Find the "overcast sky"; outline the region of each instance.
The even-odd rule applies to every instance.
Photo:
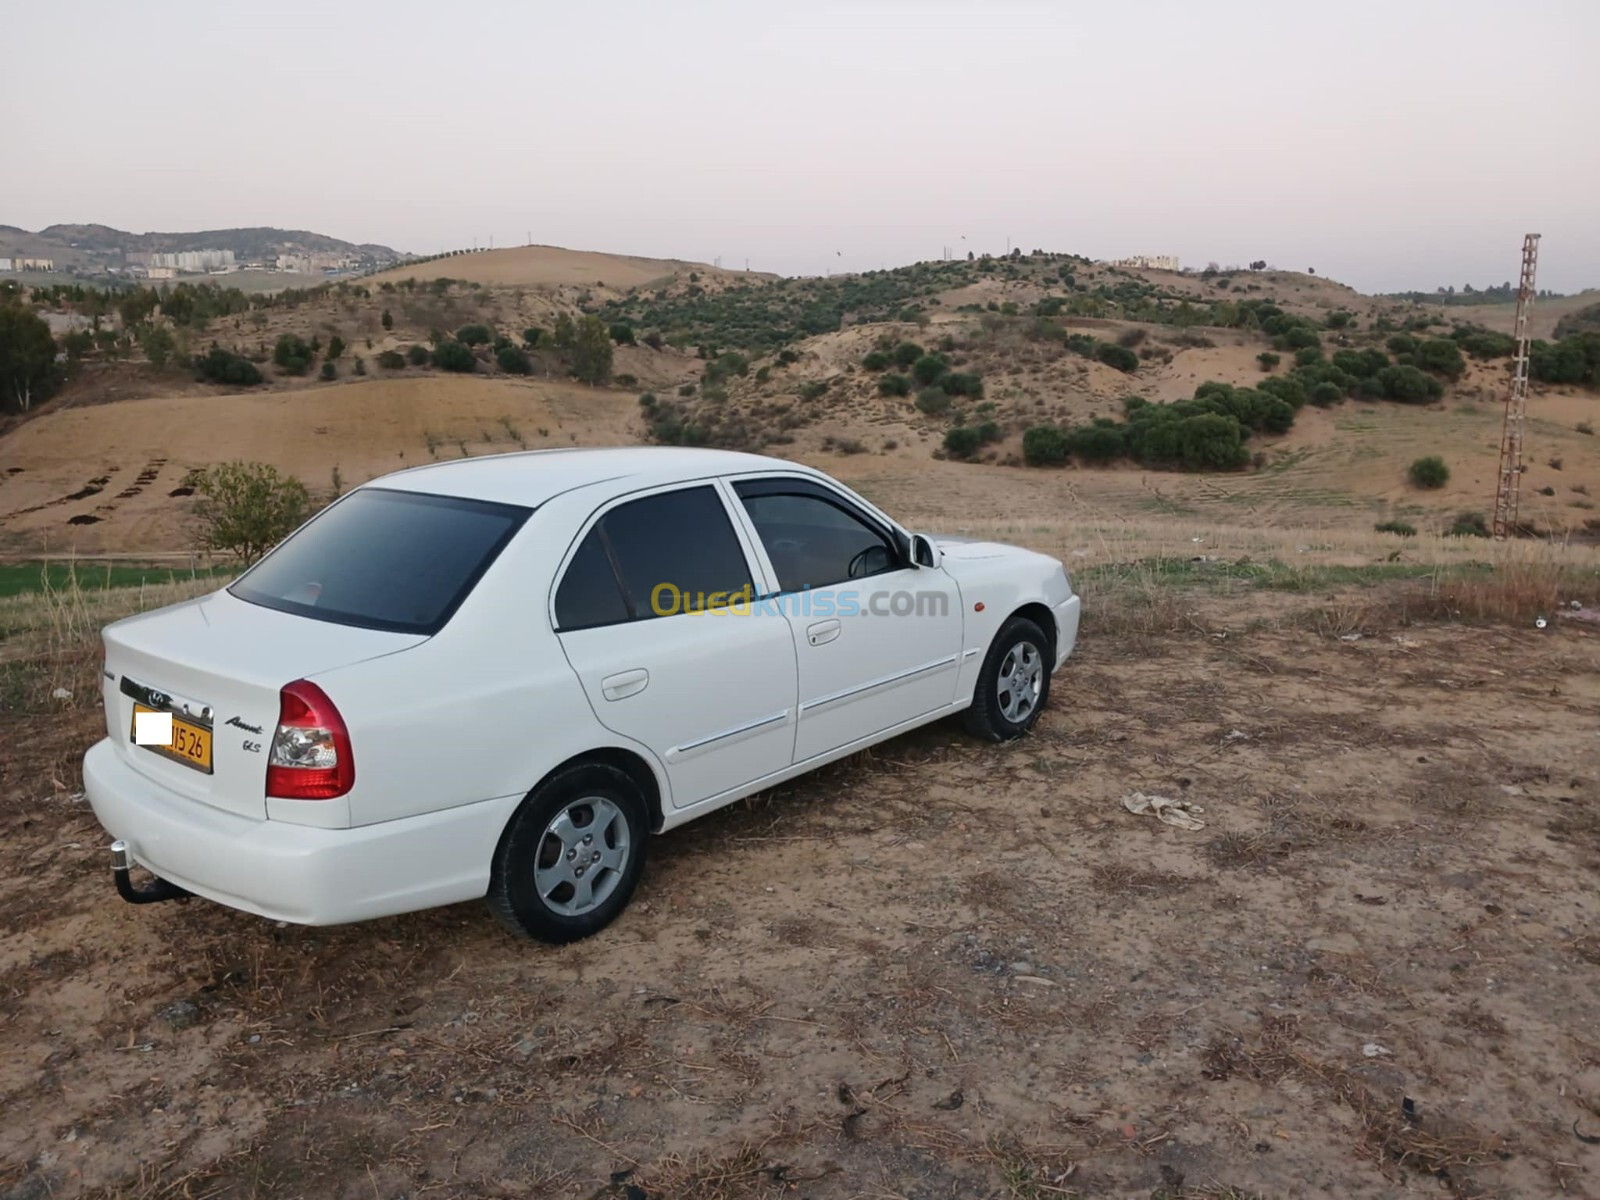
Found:
[[[606,0],[485,0],[461,4],[399,0],[82,0],[76,3],[7,3],[0,11],[0,224],[99,222],[137,231],[264,225],[303,228],[415,252],[522,241],[694,259],[789,273],[866,269],[1011,244],[1104,257],[1176,252],[1188,266],[1267,259],[1378,291],[1513,279],[1524,232],[1543,233],[1539,285],[1565,291],[1600,285],[1600,3],[1595,0],[1342,0],[1334,5],[1240,0]]]

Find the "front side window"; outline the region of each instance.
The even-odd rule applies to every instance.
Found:
[[[530,509],[484,501],[379,488],[361,488],[325,510],[252,568],[228,589],[237,598],[269,608],[336,623],[406,633],[432,634],[440,630],[526,519]]]
[[[628,501],[608,511],[590,531],[569,566],[556,594],[556,625],[563,631],[700,610],[729,602],[752,584],[748,564],[718,492],[710,486],[699,486]]]
[[[742,502],[762,540],[784,592],[829,586],[897,569],[900,564],[894,545],[883,532],[833,501],[809,492],[770,491],[771,484],[754,483],[735,485]]]

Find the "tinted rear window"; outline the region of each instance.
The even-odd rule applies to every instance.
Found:
[[[228,590],[238,598],[271,608],[332,622],[407,633],[432,634],[442,628],[532,510],[466,499],[369,488],[358,490],[325,511],[251,569]]]

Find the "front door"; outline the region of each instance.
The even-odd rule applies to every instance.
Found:
[[[944,570],[913,567],[894,532],[838,492],[809,480],[775,477],[739,481],[733,486],[777,576],[779,594],[767,603],[778,606],[790,624],[798,668],[798,708],[794,761],[800,763],[873,738],[886,730],[948,707],[954,697],[961,655],[962,617],[958,588]]]

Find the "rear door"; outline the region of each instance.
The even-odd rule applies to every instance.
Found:
[[[707,482],[622,498],[599,510],[578,537],[559,573],[552,597],[552,618],[565,654],[581,681],[598,721],[617,733],[649,747],[666,767],[675,807],[687,807],[788,767],[794,745],[795,658],[788,624],[779,613],[761,611],[749,602],[757,591],[749,544],[731,519],[722,486]]]
[[[893,530],[842,493],[813,480],[794,477],[738,479],[732,487],[763,548],[779,590],[769,602],[783,611],[790,625],[798,664],[798,714],[794,760],[798,764],[946,707],[953,701],[960,663],[963,619],[958,588],[944,570],[916,568],[907,560],[908,549]]]

